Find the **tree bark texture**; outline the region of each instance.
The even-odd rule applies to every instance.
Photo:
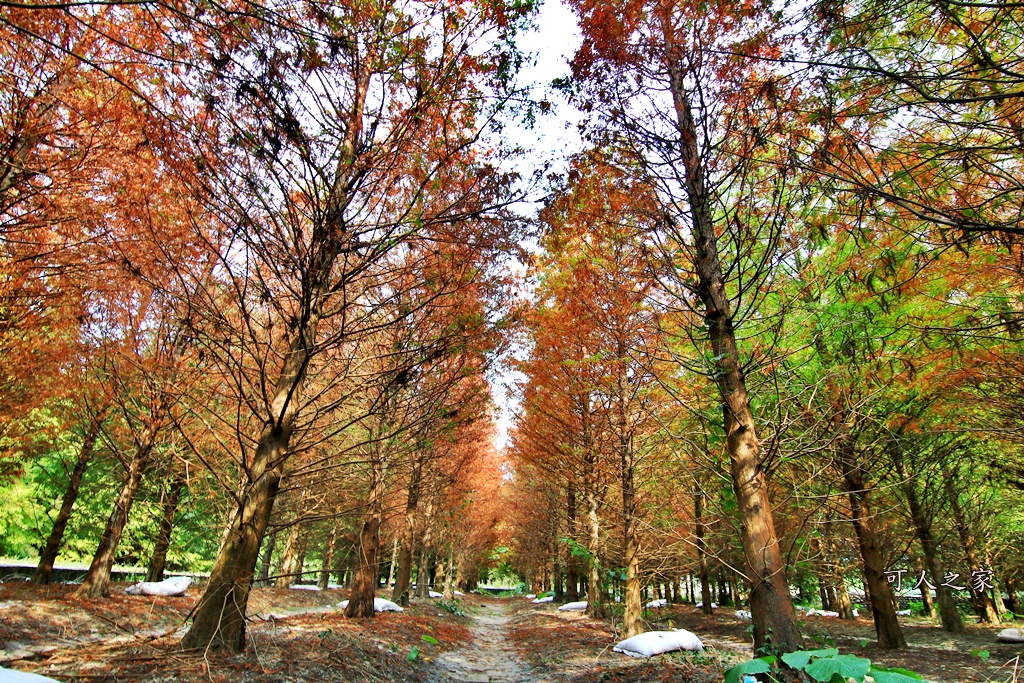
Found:
[[[705,171],[693,110],[682,64],[682,55],[677,54],[671,27],[666,20],[663,27],[680,156],[685,178],[685,190],[689,201],[696,260],[697,290],[704,309],[704,317],[716,364],[715,380],[723,402],[723,413],[732,480],[740,516],[741,538],[751,590],[749,603],[753,619],[755,651],[770,643],[773,648],[783,652],[801,649],[803,642],[796,620],[768,493],[766,477],[761,465],[760,449],[733,325],[733,311],[727,292],[714,223],[711,194],[706,184]]]
[[[162,508],[160,526],[147,572],[146,581],[155,582],[163,580],[167,554],[169,549],[175,515],[179,505],[182,491],[186,488],[187,481],[184,468],[177,468],[173,474]]]
[[[393,601],[404,606],[408,606],[414,553],[417,534],[417,512],[420,490],[423,464],[420,453],[416,452],[408,486],[407,502],[405,513],[405,522],[398,559],[398,569],[392,596]]]
[[[164,401],[151,417],[137,444],[132,458],[128,465],[126,475],[86,576],[75,595],[80,598],[98,598],[106,594],[109,587],[110,577],[120,539],[128,522],[130,512],[154,447],[157,435],[162,426],[167,407]]]
[[[884,649],[901,649],[906,647],[906,642],[898,622],[891,589],[885,575],[884,561],[872,525],[869,501],[869,490],[866,486],[861,468],[854,461],[855,457],[851,450],[852,444],[843,444],[839,458],[851,508],[852,522],[857,536],[863,562],[864,574],[867,582],[868,594],[878,640],[878,647]]]
[[[946,470],[944,478],[944,483],[950,507],[953,513],[954,523],[962,544],[965,558],[972,572],[980,568],[974,533],[970,527],[955,488],[952,473]],[[1000,621],[993,599],[987,590],[976,590],[972,582],[968,580],[968,586],[976,612],[981,622],[988,625],[999,625]]]
[[[41,553],[39,562],[33,574],[32,581],[37,584],[50,584],[53,567],[62,545],[64,534],[80,490],[82,479],[94,452],[95,444],[100,432],[104,410],[91,421],[83,441],[75,465],[69,477],[69,482],[62,499],[62,504]]]

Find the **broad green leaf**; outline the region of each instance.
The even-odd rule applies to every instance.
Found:
[[[421,638],[422,641],[427,643],[436,645],[440,642],[435,638],[431,636],[427,635],[422,635]]]
[[[724,683],[739,683],[741,677],[746,674],[757,674],[769,672],[771,669],[771,664],[775,662],[776,658],[772,656],[766,656],[742,663],[727,670],[724,676]]]
[[[852,655],[842,655],[838,656],[816,659],[804,669],[807,674],[816,680],[825,683],[832,681],[837,674],[844,680],[851,678],[861,683],[870,668],[870,660]]]
[[[797,651],[783,654],[781,658],[786,665],[794,669],[803,670],[812,658],[818,658],[833,657],[839,654],[838,650],[833,648],[807,651]]]
[[[876,683],[917,683],[923,679],[919,674],[902,668],[888,668],[876,665],[872,665],[869,672],[874,679]]]

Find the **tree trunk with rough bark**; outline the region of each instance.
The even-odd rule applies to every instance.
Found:
[[[374,449],[371,459],[371,478],[370,496],[356,554],[356,568],[345,616],[351,618],[371,618],[375,617],[374,600],[379,583],[379,571],[378,558],[380,550],[380,527],[384,502],[386,479],[386,464],[378,444]]]
[[[414,554],[417,535],[417,512],[420,490],[423,463],[419,451],[417,451],[410,476],[405,514],[405,522],[398,559],[398,566],[396,578],[391,600],[403,606],[408,606]]]
[[[762,467],[759,444],[734,329],[732,305],[727,292],[714,221],[713,197],[706,184],[704,161],[683,66],[684,56],[677,53],[671,26],[667,20],[663,26],[666,56],[678,135],[679,159],[683,167],[686,193],[689,201],[696,260],[697,291],[704,308],[704,317],[716,364],[715,381],[722,399],[727,450],[731,461],[731,474],[740,516],[741,539],[751,588],[750,604],[753,620],[755,650],[771,644],[777,651],[799,650],[803,645],[790,595],[785,566],[775,528],[765,473]]]
[[[134,454],[128,466],[125,478],[109,518],[86,576],[75,595],[80,598],[98,598],[106,594],[109,588],[110,576],[120,539],[128,521],[130,512],[154,447],[156,438],[163,424],[167,408],[166,402],[161,402],[160,406],[155,410],[139,440]]]
[[[417,580],[415,593],[416,597],[425,599],[429,597],[430,583],[430,570],[432,534],[431,519],[433,514],[434,506],[432,501],[426,505],[422,522],[423,528],[418,544],[419,550]]]
[[[947,496],[954,519],[954,523],[962,544],[965,558],[972,573],[981,568],[979,562],[974,535],[968,523],[953,483],[952,473],[947,470],[944,477],[944,483]],[[976,590],[972,581],[968,581],[968,586],[976,612],[981,622],[988,625],[1000,625],[999,617],[993,600],[987,590]]]
[[[162,506],[161,523],[148,568],[145,581],[156,582],[163,580],[167,554],[169,549],[175,515],[180,502],[181,493],[185,488],[187,482],[184,468],[179,467],[174,472]]]
[[[61,507],[54,521],[52,529],[40,554],[39,562],[33,574],[32,581],[37,584],[50,584],[53,567],[63,542],[63,537],[75,503],[79,494],[82,478],[94,452],[96,441],[99,435],[105,410],[104,408],[93,418],[86,433],[74,467],[70,475],[68,486],[63,495]]]
[[[884,574],[885,570],[884,561],[872,526],[869,499],[870,490],[866,486],[861,468],[855,464],[851,443],[841,446],[839,458],[851,508],[852,521],[859,543],[872,613],[878,640],[878,647],[882,649],[906,649],[906,643],[896,615],[891,588]]]
[[[327,590],[329,583],[332,564],[337,543],[337,524],[333,521],[331,521],[325,546],[321,562],[321,566],[318,578],[317,587],[321,590]]]
[[[577,587],[578,581],[576,563],[576,559],[572,553],[572,546],[566,548],[566,570],[567,590],[566,592],[568,601],[578,601],[579,595]],[[570,482],[567,488],[567,534],[570,539],[575,539],[576,499],[576,495],[575,486]]]
[[[938,618],[939,615],[931,591],[926,583],[922,581],[919,587],[921,593],[924,612],[929,618]],[[923,558],[915,553],[911,553],[911,561],[915,568],[917,577],[926,576],[926,570]]]
[[[951,633],[964,633],[965,629],[961,616],[956,606],[952,590],[947,586],[943,586],[944,577],[938,554],[938,544],[932,533],[932,526],[918,497],[915,478],[905,474],[901,454],[896,453],[894,459],[896,470],[903,482],[903,489],[916,534],[922,550],[921,560],[927,572],[926,577],[930,577],[936,592],[936,599],[942,630]],[[922,584],[922,589],[927,588]]]
[[[587,456],[587,468],[584,493],[587,509],[588,548],[590,556],[588,563],[589,574],[588,581],[588,603],[586,615],[596,618],[602,618],[605,614],[602,590],[603,583],[601,574],[602,568],[599,560],[600,537],[599,496],[596,468],[596,464],[593,460],[593,453]]]
[[[289,588],[293,584],[294,580],[295,567],[300,541],[301,525],[295,522],[290,529],[283,549],[275,582],[275,587],[281,589]]]
[[[704,521],[703,506],[704,493],[700,491],[695,495],[694,506],[694,516],[699,578],[701,586],[701,610],[706,615],[711,615],[713,611],[707,557],[707,546],[705,538],[706,532],[706,525]]]

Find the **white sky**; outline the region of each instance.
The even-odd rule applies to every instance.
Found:
[[[549,162],[553,171],[562,170],[568,156],[583,147],[577,128],[582,114],[549,87],[552,80],[569,74],[569,62],[581,42],[581,37],[574,13],[559,0],[546,0],[542,5],[536,18],[534,29],[517,37],[516,44],[529,57],[520,77],[520,83],[530,88],[531,98],[537,101],[546,99],[554,105],[550,114],[538,116],[532,129],[521,124],[509,123],[505,131],[508,142],[520,145],[526,152],[516,167],[524,177],[528,177],[537,169]],[[515,374],[503,369],[491,378],[492,390],[499,409],[496,445],[500,449],[506,445],[518,405],[510,390],[516,379]],[[539,207],[536,196],[533,203],[523,203],[517,208],[524,216],[533,216]]]

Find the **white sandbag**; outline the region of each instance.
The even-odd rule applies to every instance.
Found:
[[[402,607],[391,601],[380,598],[374,598],[374,612],[381,612],[392,611],[401,612],[405,611]],[[342,609],[346,609],[350,601],[346,599],[337,605]]]
[[[1016,643],[1024,643],[1024,629],[1018,628],[1008,628],[1000,631],[996,638],[1001,642]]]
[[[453,591],[453,595],[457,597],[463,597],[466,595],[465,594],[459,591]]]
[[[911,612],[910,608],[905,610],[897,610],[896,613],[899,616],[911,616]]]
[[[696,603],[695,607],[699,608],[703,608],[703,602],[701,601]],[[717,609],[719,607],[717,603],[712,602],[711,606],[712,608],[713,609]]]
[[[428,597],[434,599],[439,598],[443,598],[443,593],[431,590],[428,590]]]
[[[527,599],[534,599],[536,598],[536,594],[534,594],[530,593],[532,594],[528,594],[524,597]]]
[[[159,582],[139,582],[127,588],[125,592],[131,595],[164,596],[179,596],[184,594],[193,580],[189,577],[172,577]]]
[[[321,590],[318,585],[302,584],[294,584],[288,587],[291,589],[294,590],[320,591]]]
[[[667,604],[667,600],[663,598],[661,599],[653,600],[645,605],[645,608],[651,609],[665,607]]]
[[[745,610],[738,610],[735,612],[735,616],[740,619],[747,620],[752,620],[752,612]]]
[[[668,652],[683,650],[690,650],[703,651],[703,644],[695,634],[685,630],[674,630],[672,631],[654,631],[641,634],[620,642],[614,647],[613,651],[635,657],[649,657]]]
[[[548,596],[546,597],[539,598],[532,600],[533,604],[549,603],[553,602],[553,596]]]
[[[0,683],[60,683],[54,679],[31,673],[8,669],[0,667]]]
[[[587,609],[588,603],[587,601],[577,601],[575,602],[571,602],[564,604],[559,607],[559,611],[584,611]]]
[[[832,617],[838,617],[839,613],[835,611],[819,610],[812,608],[807,611],[806,616]]]

